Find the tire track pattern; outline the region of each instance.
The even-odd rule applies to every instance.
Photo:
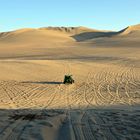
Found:
[[[111,114],[107,113],[107,117],[103,118],[103,113],[99,114],[98,112],[94,111],[95,112],[85,111],[85,110],[92,107],[121,104],[124,105],[134,105],[140,103],[140,77],[133,67],[129,68],[119,67],[121,68],[116,71],[112,69],[108,70],[104,69],[94,73],[94,71],[90,71],[84,81],[80,83],[76,82],[74,85],[52,84],[31,83],[27,83],[15,81],[0,81],[0,105],[6,107],[10,109],[15,108],[13,109],[20,108],[34,108],[49,109],[64,108],[69,110],[67,112],[70,124],[72,126],[74,135],[76,140],[81,139],[91,140],[94,139],[101,139],[106,140],[110,139],[114,140],[123,139],[124,137],[123,135],[117,134],[119,129],[117,125],[122,125],[118,123],[115,127],[115,124],[110,124],[108,120],[110,115],[118,115],[116,114]],[[24,130],[30,121],[24,121],[20,119],[15,122],[9,122],[9,124],[6,123],[6,126],[1,127],[0,136],[2,136],[6,139],[13,139],[20,138],[20,134],[15,133],[19,128]],[[74,114],[78,112],[72,112],[73,107],[74,108],[78,108],[79,112],[79,118],[77,121]],[[14,130],[7,135],[2,135],[5,133],[11,128]],[[125,115],[122,115],[122,119],[125,120]],[[69,67],[68,73],[72,73]],[[54,80],[58,81],[59,77]],[[66,73],[66,70],[62,73],[62,74]],[[127,131],[123,129],[124,133]],[[131,116],[129,119],[132,120]]]

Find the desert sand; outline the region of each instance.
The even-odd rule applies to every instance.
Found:
[[[8,32],[0,33],[0,139],[3,140],[60,140],[138,140],[140,137],[140,55],[140,25],[134,25],[117,32],[111,31],[103,31],[81,27],[51,27],[35,29],[24,29]],[[65,74],[71,74],[76,82],[71,85],[63,85],[63,79]]]

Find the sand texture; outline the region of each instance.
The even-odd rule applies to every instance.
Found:
[[[35,29],[23,29],[10,32],[0,33],[0,139],[3,140],[139,140],[140,136],[140,52],[140,25],[134,25],[126,28],[118,32],[96,30],[83,27],[51,27]],[[63,79],[65,74],[72,74],[75,81],[75,83],[71,85],[67,85],[63,84]]]

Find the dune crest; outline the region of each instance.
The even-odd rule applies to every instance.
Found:
[[[119,30],[120,35],[127,35],[131,33],[136,31],[140,31],[140,24],[137,25],[129,26],[124,29],[120,31]]]
[[[75,34],[79,34],[85,32],[92,32],[97,31],[99,30],[92,29],[85,27],[81,26],[77,27],[50,27],[52,26],[48,27],[39,28],[39,30],[54,31],[61,33],[67,33],[72,35]]]

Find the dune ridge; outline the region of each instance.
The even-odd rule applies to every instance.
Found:
[[[140,24],[136,24],[138,25],[129,26],[124,29],[118,32],[122,35],[127,35],[131,33],[136,31],[140,31]]]

